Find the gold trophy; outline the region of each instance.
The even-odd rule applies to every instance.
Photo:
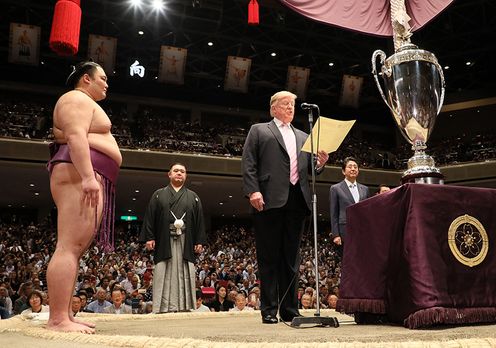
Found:
[[[415,183],[444,184],[443,175],[435,165],[433,158],[425,153],[426,143],[431,133],[443,103],[445,91],[445,81],[442,69],[433,53],[420,49],[410,42],[411,32],[408,23],[409,18],[404,5],[404,0],[396,0],[391,2],[391,15],[393,26],[395,53],[388,58],[382,50],[376,50],[372,56],[372,72],[381,95],[383,99],[391,111],[394,119],[405,139],[411,144],[415,155],[408,160],[408,168],[403,174],[402,183]],[[382,66],[379,74],[376,67],[378,57]],[[378,75],[382,76],[384,84],[384,91],[381,85]]]

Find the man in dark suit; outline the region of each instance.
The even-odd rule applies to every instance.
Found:
[[[340,246],[339,253],[342,254],[343,237],[346,235],[346,208],[351,205],[356,203],[369,197],[369,192],[368,187],[357,182],[356,180],[359,173],[359,169],[357,161],[352,157],[348,157],[343,161],[342,168],[342,172],[345,177],[343,181],[331,186],[330,191],[330,202],[331,238],[334,243]]]
[[[242,164],[244,191],[254,209],[254,221],[257,257],[261,284],[261,306],[262,322],[270,324],[278,322],[277,318],[278,304],[281,320],[291,321],[295,316],[299,316],[297,294],[297,276],[299,268],[299,248],[305,220],[311,209],[311,195],[309,184],[310,154],[300,151],[308,135],[290,125],[294,116],[295,95],[290,92],[282,91],[272,95],[270,102],[270,113],[273,118],[271,122],[255,124],[251,127],[244,146]],[[321,171],[328,158],[328,154],[320,150],[317,157],[317,172]]]

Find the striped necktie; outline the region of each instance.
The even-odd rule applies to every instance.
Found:
[[[294,186],[298,182],[299,178],[298,171],[297,155],[296,146],[296,138],[294,133],[289,124],[283,124],[280,128],[290,160],[290,181]]]
[[[350,193],[351,192],[355,202],[356,203],[360,202],[359,201],[359,194],[358,189],[356,183],[354,183],[349,185],[350,189]]]

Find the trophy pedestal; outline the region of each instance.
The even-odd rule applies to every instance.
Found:
[[[415,155],[408,160],[408,169],[404,172],[401,180],[402,184],[409,183],[438,184],[444,184],[444,177],[438,168],[435,167],[434,159],[425,153],[425,143],[416,141],[414,144]]]
[[[444,177],[440,172],[439,174],[435,173],[419,173],[417,174],[403,175],[401,182],[402,184],[409,183],[434,184],[444,184]]]

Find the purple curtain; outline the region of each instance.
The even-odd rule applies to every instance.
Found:
[[[282,3],[302,15],[320,22],[374,35],[385,36],[392,36],[392,31],[390,13],[389,0],[281,0]],[[406,0],[406,6],[407,12],[411,19],[409,23],[413,31],[419,29],[431,20],[447,7],[454,0]]]

